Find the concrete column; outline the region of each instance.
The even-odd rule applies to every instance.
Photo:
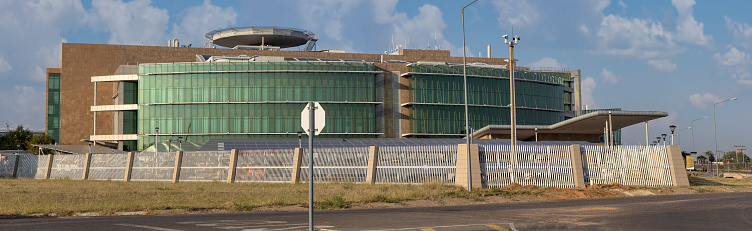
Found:
[[[480,166],[479,161],[479,157],[478,144],[471,144],[470,148],[471,166],[471,171],[468,171],[467,164],[468,155],[467,150],[467,144],[459,144],[457,150],[457,155],[455,180],[455,184],[463,187],[467,189],[469,188],[467,179],[468,173],[472,174],[472,188],[482,188]]]
[[[666,149],[668,156],[669,163],[673,186],[689,186],[688,178],[687,176],[686,169],[679,145],[667,145]]]
[[[295,148],[294,151],[293,163],[292,172],[291,183],[295,184],[300,182],[300,176],[301,168],[303,153],[303,149],[299,148]]]
[[[572,162],[572,170],[574,181],[575,187],[585,187],[584,176],[584,170],[583,166],[585,161],[582,158],[579,144],[575,144],[570,146],[570,154]]]
[[[234,149],[232,149],[231,152],[230,161],[230,165],[228,171],[228,175],[227,182],[230,183],[234,183],[235,179],[237,162],[238,154],[238,150]]]
[[[376,146],[370,146],[369,149],[369,155],[367,172],[366,181],[367,184],[375,184],[376,180],[378,161],[378,156],[379,148]]]
[[[173,178],[172,182],[174,183],[178,183],[179,181],[181,168],[182,164],[182,160],[183,152],[181,151],[177,151],[176,154],[175,158],[175,162],[174,169]]]
[[[43,179],[50,179],[51,172],[52,168],[53,160],[54,159],[53,156],[55,155],[51,154],[47,156],[49,157],[48,158],[46,167],[45,178]]]
[[[18,167],[20,162],[20,159],[21,155],[17,155],[14,157],[16,157],[14,166],[13,173],[12,177],[15,178],[17,178]]]
[[[125,182],[129,182],[131,179],[133,164],[134,157],[134,153],[132,152],[128,152],[127,163],[127,167],[126,165],[124,180]]]
[[[90,153],[86,153],[85,159],[84,161],[84,165],[82,177],[82,180],[87,180],[89,175],[90,165],[92,154]]]

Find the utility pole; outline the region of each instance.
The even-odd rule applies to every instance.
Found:
[[[736,149],[736,153],[738,158],[741,150],[741,158],[743,165],[746,161],[746,155],[744,154],[743,153],[744,150],[746,150],[744,145],[739,146],[735,145],[734,146]],[[739,159],[737,159],[737,163],[739,163]]]

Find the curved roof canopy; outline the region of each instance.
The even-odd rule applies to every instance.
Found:
[[[206,34],[206,38],[212,40],[213,44],[225,47],[233,48],[239,45],[258,46],[262,45],[269,46],[276,46],[282,48],[294,47],[306,44],[310,40],[315,39],[315,34],[310,31],[292,28],[272,27],[247,27],[245,28],[230,28],[212,31]]]

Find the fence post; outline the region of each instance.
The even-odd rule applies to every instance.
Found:
[[[238,154],[238,150],[234,149],[232,149],[231,152],[230,160],[230,164],[228,174],[227,182],[230,183],[234,183],[235,179],[237,162]]]
[[[668,156],[670,170],[673,186],[689,186],[689,183],[687,175],[686,170],[679,145],[667,145],[666,148],[666,153]]]
[[[13,175],[12,176],[13,178],[17,178],[18,167],[20,163],[20,159],[21,155],[16,155],[15,163],[13,171]]]
[[[182,159],[183,153],[182,151],[177,151],[176,154],[175,158],[175,162],[174,169],[173,178],[172,182],[174,183],[178,183],[179,181],[182,163]]]
[[[569,146],[572,167],[572,171],[574,180],[574,187],[585,187],[584,176],[584,167],[581,153],[580,144],[574,144]]]
[[[469,188],[468,181],[467,182],[468,175],[468,171],[472,176],[472,188],[482,188],[481,174],[479,160],[479,155],[478,144],[471,144],[470,149],[470,153],[467,153],[467,144],[459,144],[457,150],[457,155],[455,181],[455,185],[461,186],[467,189]],[[471,161],[471,171],[467,168],[468,164],[467,163],[468,154],[470,155]]]
[[[127,161],[127,167],[126,165],[124,180],[125,182],[129,182],[131,179],[134,156],[134,153],[132,152],[128,152]]]
[[[53,156],[55,155],[51,154],[48,157],[46,168],[45,174],[45,178],[43,179],[50,179],[51,171],[52,170]]]
[[[303,149],[299,148],[295,148],[294,150],[293,163],[292,172],[291,183],[295,184],[300,182],[300,176],[301,168],[303,153]]]
[[[92,154],[90,153],[86,153],[84,163],[84,167],[82,175],[82,180],[87,180],[88,178],[89,173],[90,165]]]
[[[367,172],[366,181],[367,184],[375,184],[376,180],[378,161],[379,147],[375,146],[370,146],[369,149],[369,155]]]

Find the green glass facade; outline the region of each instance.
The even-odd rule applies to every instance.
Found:
[[[460,137],[464,131],[464,83],[461,66],[411,64],[408,68],[410,73],[409,80],[410,100],[409,113],[410,133],[416,137],[428,137],[440,135],[455,134]],[[564,120],[565,102],[564,82],[562,77],[533,72],[515,71],[516,102],[517,108],[517,125],[548,125]],[[509,71],[505,69],[474,67],[467,67],[468,87],[469,118],[471,127],[478,129],[491,124],[510,124],[510,108]]]
[[[60,73],[48,73],[47,106],[47,135],[51,136],[57,143],[59,141],[60,123]]]
[[[193,142],[202,142],[218,138],[297,138],[297,132],[302,130],[300,123],[300,114],[307,101],[318,101],[326,111],[326,125],[323,136],[349,138],[374,137],[378,135],[376,124],[375,82],[376,71],[373,63],[341,62],[225,62],[213,63],[139,64],[137,128],[136,132],[145,136],[139,136],[138,144],[140,150],[154,143],[155,128],[159,126],[159,141],[177,140],[177,136],[190,135],[185,140]]]

